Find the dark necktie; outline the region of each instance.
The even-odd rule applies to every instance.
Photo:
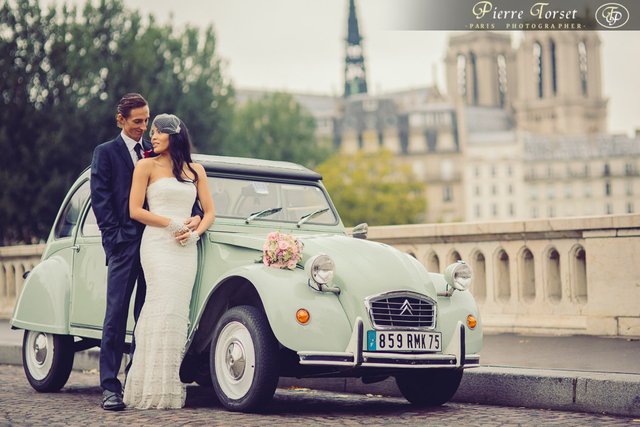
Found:
[[[135,153],[136,151],[137,158],[138,160],[142,159],[142,147],[140,143],[137,143],[134,147]]]

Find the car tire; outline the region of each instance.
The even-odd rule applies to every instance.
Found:
[[[217,323],[210,348],[210,368],[213,387],[220,403],[230,411],[255,412],[272,399],[279,380],[278,345],[264,313],[258,308],[251,306],[236,306],[225,312]]]
[[[74,341],[72,336],[60,335],[26,330],[24,334],[22,350],[23,367],[27,378],[32,387],[39,392],[52,392],[59,391],[66,383],[72,370],[74,358]]]
[[[396,382],[403,396],[413,405],[426,407],[435,406],[439,406],[449,401],[456,392],[462,379],[463,369],[427,369],[416,372],[409,372],[396,376]]]

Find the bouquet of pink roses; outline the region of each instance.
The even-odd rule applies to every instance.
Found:
[[[268,234],[267,239],[263,246],[263,253],[262,262],[267,266],[284,269],[295,269],[297,262],[301,259],[303,247],[303,244],[291,235],[278,232],[272,232]]]

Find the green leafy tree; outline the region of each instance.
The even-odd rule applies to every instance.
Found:
[[[273,160],[289,161],[313,167],[330,155],[331,148],[320,143],[315,136],[315,121],[311,114],[290,95],[285,93],[270,93],[256,100],[250,100],[237,108],[234,116],[231,134],[228,144],[225,148],[225,154],[246,157],[254,157]]]
[[[152,114],[170,112],[178,115],[187,123],[197,152],[221,153],[233,112],[233,88],[223,76],[216,52],[216,39],[212,27],[202,31],[190,26],[176,28],[171,22],[160,25],[153,18],[125,8],[122,0],[87,1],[84,6],[54,5],[45,10],[37,0],[0,0],[0,153],[0,240],[0,244],[28,242],[46,237],[63,197],[76,176],[88,166],[95,146],[114,137],[119,131],[115,125],[115,106],[122,95],[128,92],[140,92],[149,100]]]
[[[389,151],[382,150],[372,154],[360,152],[354,155],[337,154],[318,166],[317,171],[322,174],[324,183],[345,225],[350,227],[365,222],[371,225],[391,225],[416,223],[422,220],[426,207],[425,189],[423,183],[417,180],[409,166],[400,164]]]

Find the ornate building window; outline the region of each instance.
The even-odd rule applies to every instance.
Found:
[[[470,52],[469,56],[471,72],[472,84],[471,92],[472,98],[472,105],[478,105],[479,98],[478,93],[477,65],[477,59],[475,53]]]
[[[507,88],[507,68],[505,55],[501,54],[497,56],[497,62],[498,96],[499,106],[502,107],[506,106]]]
[[[535,77],[537,98],[543,98],[544,94],[543,85],[543,63],[542,46],[538,41],[533,44],[533,69]]]
[[[556,49],[556,44],[554,40],[550,40],[550,51],[551,73],[551,79],[552,91],[553,95],[557,95],[557,72]]]
[[[588,87],[587,83],[588,73],[588,65],[587,50],[586,45],[584,41],[580,41],[578,44],[578,59],[579,71],[581,87],[582,95],[587,97],[588,93]]]
[[[457,54],[457,77],[458,95],[464,99],[466,99],[467,93],[467,70],[466,57],[461,54]]]
[[[448,185],[443,187],[443,202],[451,202],[453,198],[452,194],[452,190],[450,186],[449,187]]]

